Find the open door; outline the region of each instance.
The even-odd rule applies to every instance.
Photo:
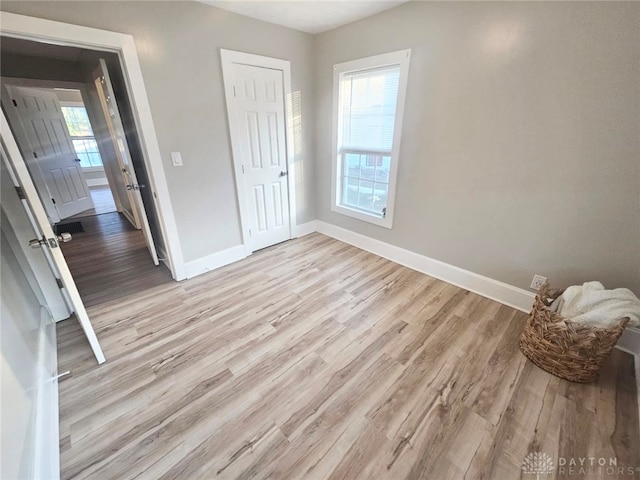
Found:
[[[87,338],[98,363],[103,363],[105,358],[97,337],[58,243],[60,241],[67,241],[69,238],[59,238],[54,234],[23,158],[11,131],[7,119],[2,111],[0,130],[2,161],[6,163],[6,169],[3,173],[8,173],[17,192],[28,217],[32,220],[31,227],[34,237],[29,243],[30,247],[41,249],[47,260],[54,278],[58,278],[59,286],[63,291],[71,309],[75,314]]]
[[[146,188],[146,185],[139,185],[133,165],[125,134],[125,132],[105,61],[101,59],[98,66],[93,73],[93,77],[109,131],[113,142],[119,166],[123,176],[134,215],[135,222],[134,226],[143,232],[147,246],[155,265],[159,264],[158,257],[139,188]]]
[[[23,272],[33,272],[33,276],[25,274],[34,292],[41,292],[40,303],[48,308],[54,320],[58,321],[69,318],[73,311],[59,286],[59,276],[50,274],[53,270],[50,256],[41,248],[36,249],[29,246],[29,242],[34,238],[34,220],[26,212],[19,192],[15,187],[14,177],[9,168],[6,154],[0,143],[0,153],[2,157],[0,164],[0,197],[1,223],[6,240],[19,262]]]
[[[5,85],[9,98],[5,98],[5,108],[12,119],[12,124],[25,159],[30,162],[29,167],[41,197],[51,200],[49,216],[53,223],[93,208],[93,202],[78,158],[75,152],[57,96],[54,92],[41,89],[10,85]]]

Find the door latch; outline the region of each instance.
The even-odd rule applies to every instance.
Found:
[[[37,238],[29,241],[29,246],[32,248],[39,248],[42,246],[47,244],[47,242],[45,238],[41,239],[37,239]]]
[[[280,177],[284,177],[288,175],[288,172],[286,171],[281,171],[279,175]]]
[[[39,248],[43,246],[47,245],[51,248],[56,248],[59,246],[59,242],[62,243],[66,243],[72,240],[72,234],[65,232],[57,236],[57,238],[51,238],[33,239],[29,241],[28,245],[32,248]]]
[[[126,187],[127,190],[139,190],[146,187],[146,185],[142,184],[127,184]]]

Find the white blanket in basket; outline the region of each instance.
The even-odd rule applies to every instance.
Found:
[[[600,282],[592,281],[582,285],[568,287],[551,305],[551,310],[555,311],[564,317],[583,324],[603,328],[607,328],[616,324],[618,320],[624,317],[630,318],[629,326],[640,327],[640,301],[629,289],[621,288],[607,291]]]

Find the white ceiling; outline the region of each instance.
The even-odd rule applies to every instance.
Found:
[[[226,10],[268,22],[313,34],[323,32],[378,13],[406,2],[407,0],[289,0],[282,1],[266,0],[197,0],[199,1]]]

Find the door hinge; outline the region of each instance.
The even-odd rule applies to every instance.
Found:
[[[15,99],[12,99],[12,102],[15,107],[19,106],[18,105]]]
[[[236,97],[236,90],[235,86],[231,87],[233,88],[233,96]]]
[[[33,152],[34,158],[36,158],[37,160],[38,156],[36,152],[35,152]]]
[[[15,186],[15,189],[18,195],[21,200],[26,200],[26,197],[23,188],[20,186]]]
[[[56,202],[54,198],[51,198],[52,203],[53,203],[55,206]]]
[[[62,280],[60,278],[56,278],[56,282],[58,287],[61,289],[65,288],[64,287]]]
[[[252,234],[251,229],[247,230],[249,231],[249,235],[251,238]]]
[[[241,165],[242,173],[245,174],[245,170],[244,165]]]

